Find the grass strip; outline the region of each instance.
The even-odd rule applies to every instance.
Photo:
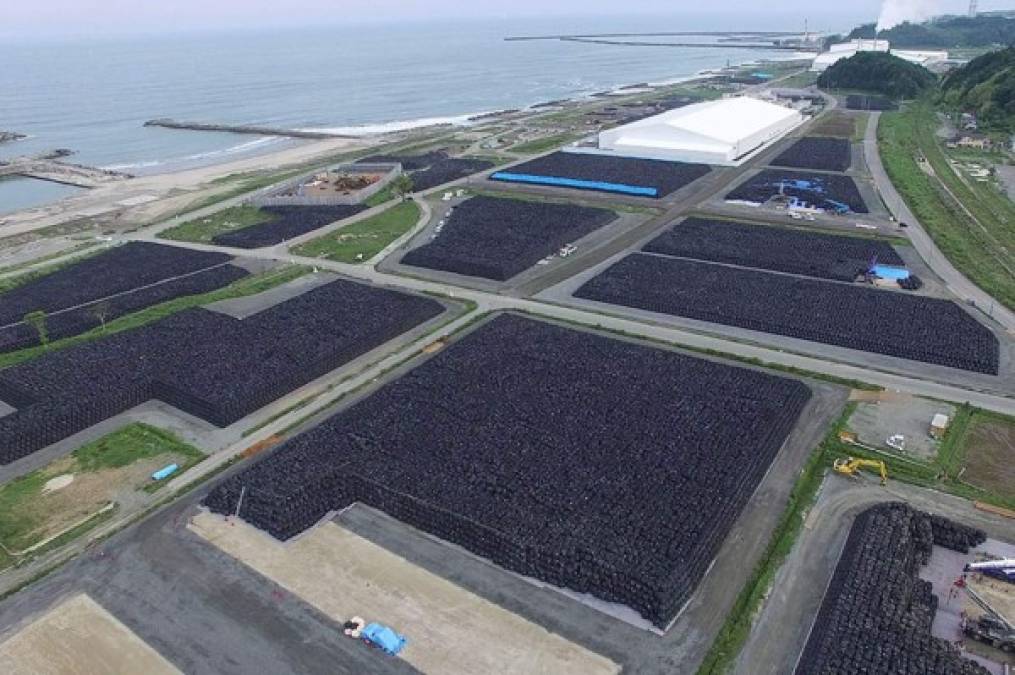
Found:
[[[241,279],[223,288],[203,294],[180,297],[110,321],[103,327],[98,327],[82,334],[51,342],[45,346],[36,346],[0,355],[0,369],[27,361],[48,353],[98,339],[113,334],[143,326],[184,310],[222,300],[258,294],[311,272],[309,267],[287,265],[283,267]]]
[[[220,234],[270,221],[274,216],[256,207],[247,205],[240,205],[227,208],[210,215],[192,220],[173,227],[159,233],[157,238],[179,241],[202,243],[212,243],[213,238]]]
[[[297,255],[348,263],[362,262],[370,259],[399,237],[406,233],[418,222],[420,215],[420,208],[414,201],[409,200],[400,203],[378,214],[352,223],[328,234],[292,248],[291,252]]]
[[[887,173],[904,200],[947,258],[966,276],[1009,309],[1015,309],[1015,256],[998,242],[1015,241],[1015,205],[993,185],[963,182],[954,172],[934,133],[940,124],[933,108],[926,102],[918,100],[902,111],[882,114],[878,129],[879,150]],[[920,157],[926,158],[926,166],[921,168]],[[931,176],[924,170],[928,166],[936,176]]]
[[[581,136],[571,133],[563,133],[549,136],[522,143],[511,147],[509,151],[521,154],[536,154],[554,149],[560,147],[580,138]]]
[[[813,504],[829,463],[828,457],[840,443],[838,436],[855,409],[855,403],[847,405],[822,442],[808,457],[790,493],[787,504],[773,532],[765,552],[739,594],[725,622],[698,670],[698,675],[715,675],[729,671],[749,636],[755,618],[770,588],[779,569],[791,551],[801,531],[808,512]]]

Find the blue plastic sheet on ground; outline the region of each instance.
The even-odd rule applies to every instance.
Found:
[[[506,172],[497,172],[490,177],[495,180],[567,187],[652,197],[658,196],[658,190],[655,188],[607,182],[576,179],[560,177]]]

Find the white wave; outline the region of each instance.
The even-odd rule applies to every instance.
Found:
[[[408,130],[438,125],[471,126],[474,122],[470,119],[477,116],[489,114],[496,111],[484,111],[454,116],[433,117],[348,126],[336,127],[317,127],[300,129],[300,131],[309,131],[329,133],[340,135],[360,136],[381,134]]]
[[[204,152],[178,157],[161,160],[149,160],[103,166],[102,169],[118,171],[150,169],[156,167],[168,165],[193,163],[217,157],[251,152],[265,146],[277,143],[283,140],[276,137],[261,137],[256,139],[222,149]]]

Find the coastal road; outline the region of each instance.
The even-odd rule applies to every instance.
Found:
[[[982,311],[992,317],[1010,333],[1015,333],[1015,314],[993,298],[958,271],[937,247],[930,236],[906,204],[887,175],[880,157],[877,141],[877,130],[880,118],[880,112],[871,112],[864,140],[864,153],[877,189],[892,215],[900,222],[906,222],[909,237],[914,247],[925,261],[944,282],[950,291],[963,301],[971,302]]]

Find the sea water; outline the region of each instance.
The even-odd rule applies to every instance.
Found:
[[[30,135],[26,140],[0,145],[0,158],[65,148],[77,151],[72,161],[140,173],[162,172],[277,148],[294,141],[232,134],[174,130],[142,126],[147,119],[167,117],[190,121],[255,124],[361,133],[408,127],[426,122],[461,121],[474,114],[592,93],[629,83],[675,80],[708,69],[756,59],[787,57],[787,51],[614,46],[550,41],[505,42],[504,36],[522,34],[672,30],[787,29],[786,23],[769,16],[765,26],[728,16],[721,19],[574,19],[454,22],[169,35],[126,38],[79,38],[43,43],[20,41],[0,45],[0,128]]]

